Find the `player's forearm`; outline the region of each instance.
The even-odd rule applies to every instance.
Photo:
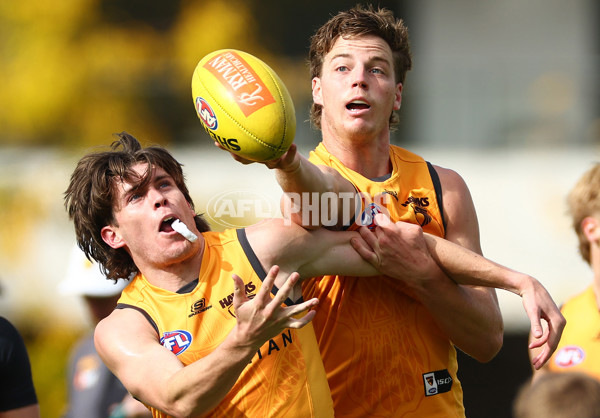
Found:
[[[276,177],[277,181],[284,193],[324,193],[329,191],[333,191],[333,179],[324,173],[315,165],[310,162],[304,157],[296,152],[293,162],[286,167],[276,169]]]
[[[436,302],[434,297],[427,309],[439,311],[436,317],[439,325],[453,343],[464,352],[480,362],[487,362],[493,359],[502,346],[503,338],[503,320],[498,306],[494,296],[490,294],[494,290],[479,288],[471,288],[460,285],[454,285],[456,289],[447,292],[444,299],[432,307],[431,304]]]
[[[198,416],[213,410],[225,398],[239,378],[242,372],[251,361],[256,352],[254,347],[237,342],[233,331],[223,343],[210,354],[183,368],[169,379],[163,390],[164,398],[163,407],[167,413],[176,416]]]
[[[439,237],[428,234],[424,234],[426,243],[431,255],[445,273],[457,283],[465,285],[492,287],[506,290],[516,294],[521,295],[526,284],[530,280],[530,276],[525,275],[496,263],[482,256],[459,245]]]
[[[312,229],[320,226],[332,228],[348,223],[353,217],[356,210],[356,193],[352,184],[330,168],[315,165],[297,153],[294,162],[284,169],[280,168],[276,170],[276,178],[284,193],[281,200],[281,211],[285,217],[306,228]]]

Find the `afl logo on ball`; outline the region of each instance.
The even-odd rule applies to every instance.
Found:
[[[216,130],[218,126],[218,122],[215,114],[213,110],[207,102],[201,97],[196,97],[196,109],[199,117],[202,122],[207,128],[212,130]]]
[[[555,364],[562,368],[566,368],[574,366],[581,363],[585,357],[585,353],[581,347],[575,346],[566,346],[559,350],[555,356]]]

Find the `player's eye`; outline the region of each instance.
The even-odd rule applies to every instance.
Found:
[[[142,197],[141,193],[135,192],[134,193],[130,193],[127,200],[129,202],[133,202],[142,198]]]

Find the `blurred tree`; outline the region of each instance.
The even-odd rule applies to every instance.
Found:
[[[54,144],[87,146],[107,142],[113,132],[127,130],[149,141],[161,143],[177,140],[185,126],[195,119],[189,91],[190,77],[196,62],[207,52],[223,47],[252,48],[254,37],[249,29],[253,23],[245,2],[233,0],[205,2],[185,1],[164,2],[158,1],[143,2],[65,0],[57,4],[36,0],[25,2],[1,2],[0,10],[0,76],[4,81],[0,94],[4,112],[0,113],[0,143],[26,145]]]

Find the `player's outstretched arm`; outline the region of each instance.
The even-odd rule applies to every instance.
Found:
[[[360,202],[357,198],[357,194],[353,185],[333,168],[314,164],[297,152],[296,144],[292,144],[287,152],[279,158],[260,163],[275,171],[277,181],[284,193],[281,200],[281,210],[284,217],[301,226],[308,229],[314,229],[318,227],[325,227],[329,229],[336,229],[351,222],[355,215],[355,209]],[[233,159],[243,164],[250,164],[255,162],[231,153]],[[219,143],[214,144],[219,147],[223,148]]]
[[[420,252],[410,251],[414,254],[420,254],[420,260],[414,260],[407,265],[427,265],[430,256],[445,273],[458,284],[466,285],[492,287],[506,290],[521,296],[526,313],[531,323],[532,341],[529,348],[544,347],[532,360],[533,365],[537,370],[549,359],[557,346],[566,322],[547,290],[535,278],[505,267],[459,245],[436,236],[424,233],[414,225],[401,222],[393,223],[383,215],[377,215],[376,220],[378,226],[374,233],[363,227],[359,232],[363,240],[352,239],[353,246],[361,256],[384,274],[394,278],[406,259],[405,254],[399,254],[399,249],[408,242],[420,248]],[[422,237],[428,250],[418,245]],[[547,322],[548,326],[545,331],[542,326],[542,319]],[[424,277],[418,271],[413,277]],[[406,280],[406,274],[404,270],[401,279]]]
[[[271,292],[275,278],[280,271],[275,265],[269,272],[256,296],[251,300],[246,297],[242,280],[238,276],[233,276],[234,298],[233,302],[236,313],[237,324],[224,341],[210,354],[185,367],[176,356],[162,346],[154,329],[143,315],[134,309],[118,309],[98,324],[95,333],[95,345],[102,359],[112,372],[117,376],[132,395],[143,402],[172,416],[197,416],[207,413],[216,407],[231,389],[258,349],[267,341],[287,328],[301,328],[313,319],[314,311],[308,312],[302,319],[294,318],[298,313],[311,310],[318,302],[315,298],[293,306],[281,306],[298,280],[298,273],[291,274],[275,297],[271,299]]]

